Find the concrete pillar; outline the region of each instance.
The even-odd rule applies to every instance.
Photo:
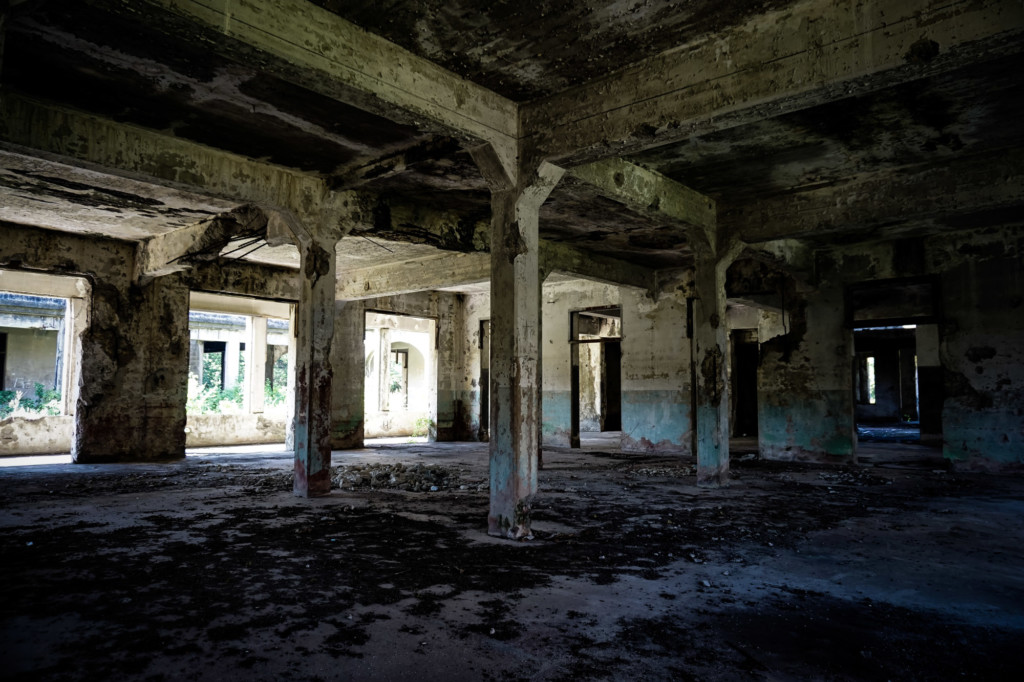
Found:
[[[86,298],[69,298],[68,303],[68,328],[72,331],[67,336],[65,348],[65,361],[62,393],[63,409],[63,414],[74,415],[79,395],[79,382],[75,380],[81,373],[81,350],[82,336],[88,328],[89,322],[88,304]]]
[[[435,352],[437,368],[437,416],[435,437],[438,442],[458,440],[459,434],[467,433],[466,412],[459,391],[460,379],[469,363],[465,349],[463,330],[461,296],[448,293],[436,293],[438,300],[438,314]]]
[[[365,313],[362,301],[335,301],[334,338],[331,349],[332,365],[334,369],[331,410],[331,449],[351,449],[364,447],[364,395],[365,373],[364,342]]]
[[[917,325],[916,332],[916,348],[918,367],[918,388],[920,436],[922,442],[932,443],[941,442],[942,436],[942,415],[944,396],[944,381],[939,349],[940,348],[939,329],[937,324]]]
[[[202,383],[203,355],[203,341],[193,339],[190,343],[189,372],[192,374]]]
[[[223,361],[223,388],[226,390],[233,388],[238,384],[238,377],[240,369],[240,364],[241,350],[239,341],[226,341]]]
[[[289,310],[288,363],[288,370],[285,402],[286,406],[286,437],[285,444],[286,450],[294,451],[295,445],[296,385],[296,363],[298,344],[298,305],[291,305]]]
[[[488,521],[488,534],[515,539],[530,537],[530,504],[537,489],[540,413],[540,392],[538,368],[540,321],[540,282],[538,228],[540,207],[561,176],[562,171],[548,164],[523,165],[509,173],[500,163],[492,148],[474,149],[474,157],[492,189],[491,256],[491,331],[490,510]]]
[[[144,286],[96,281],[92,287],[89,329],[82,337],[78,400],[72,453],[74,461],[85,463],[115,461],[157,460],[184,457],[189,340],[188,320],[189,292],[178,274],[153,279]]]
[[[580,363],[581,348],[579,342],[579,314],[574,312],[570,314],[570,402],[570,440],[569,444],[571,448],[580,448],[580,400],[581,396]]]
[[[267,318],[263,316],[249,316],[247,320],[246,329],[247,333],[245,375],[246,387],[244,399],[246,412],[253,414],[263,414],[265,405],[265,384],[267,349]]]
[[[295,358],[295,408],[294,445],[295,461],[294,494],[306,497],[325,495],[330,491],[332,370],[331,352],[334,330],[336,275],[336,247],[339,236],[311,232],[298,236],[301,265],[302,287],[297,314],[297,350]]]
[[[726,304],[725,275],[730,260],[708,250],[696,249],[694,289],[696,295],[693,314],[692,359],[695,377],[693,408],[695,413],[694,446],[697,456],[697,484],[703,486],[717,486],[727,483],[729,467],[729,408],[727,366],[727,348],[728,332],[725,313]]]
[[[382,326],[378,331],[378,356],[379,360],[377,369],[378,379],[378,408],[380,412],[390,411],[390,370],[391,330]]]

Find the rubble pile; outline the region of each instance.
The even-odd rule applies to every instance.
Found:
[[[360,488],[405,490],[415,492],[432,492],[455,489],[483,489],[483,483],[474,482],[470,483],[463,482],[459,473],[438,465],[409,465],[398,463],[394,464],[368,464],[334,468],[332,480],[336,487],[348,490]]]
[[[837,484],[858,486],[891,484],[891,480],[875,475],[870,474],[867,470],[859,469],[846,470],[819,472],[818,478],[831,484]]]
[[[675,467],[642,467],[630,469],[625,472],[628,478],[650,478],[654,477],[677,478],[696,475],[696,467],[692,466],[679,466]]]

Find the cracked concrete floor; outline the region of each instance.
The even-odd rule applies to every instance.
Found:
[[[0,466],[0,624],[0,655],[5,679],[550,680],[875,680],[1018,679],[1024,657],[1024,477],[947,473],[917,451],[888,446],[860,467],[833,468],[733,460],[734,484],[719,490],[697,489],[690,460],[622,454],[598,440],[581,452],[546,450],[531,542],[513,543],[486,537],[485,444],[394,444],[335,454],[335,465],[428,464],[447,468],[456,483],[435,493],[346,488],[312,501],[290,495],[289,456],[278,448],[209,449],[174,464]]]

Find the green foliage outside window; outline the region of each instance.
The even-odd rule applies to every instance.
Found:
[[[26,398],[22,391],[5,390],[0,392],[0,419],[4,419],[10,416],[37,416],[41,415],[56,416],[61,414],[61,391],[47,388],[42,384],[37,382],[34,385],[36,398]]]

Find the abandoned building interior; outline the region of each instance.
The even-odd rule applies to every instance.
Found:
[[[507,540],[552,537],[535,523],[539,482],[553,462],[586,462],[587,449],[692,468],[687,484],[712,496],[743,488],[739,459],[770,471],[850,471],[871,462],[871,443],[903,444],[945,473],[1007,486],[1024,464],[1024,8],[1018,0],[772,0],[752,2],[618,0],[518,2],[363,0],[0,0],[0,456],[71,453],[66,471],[106,477],[142,462],[187,472],[186,449],[277,444],[275,471],[287,477],[293,511],[343,493],[335,471],[374,439],[390,437],[385,453],[464,452],[484,473],[473,514],[488,535]]]

